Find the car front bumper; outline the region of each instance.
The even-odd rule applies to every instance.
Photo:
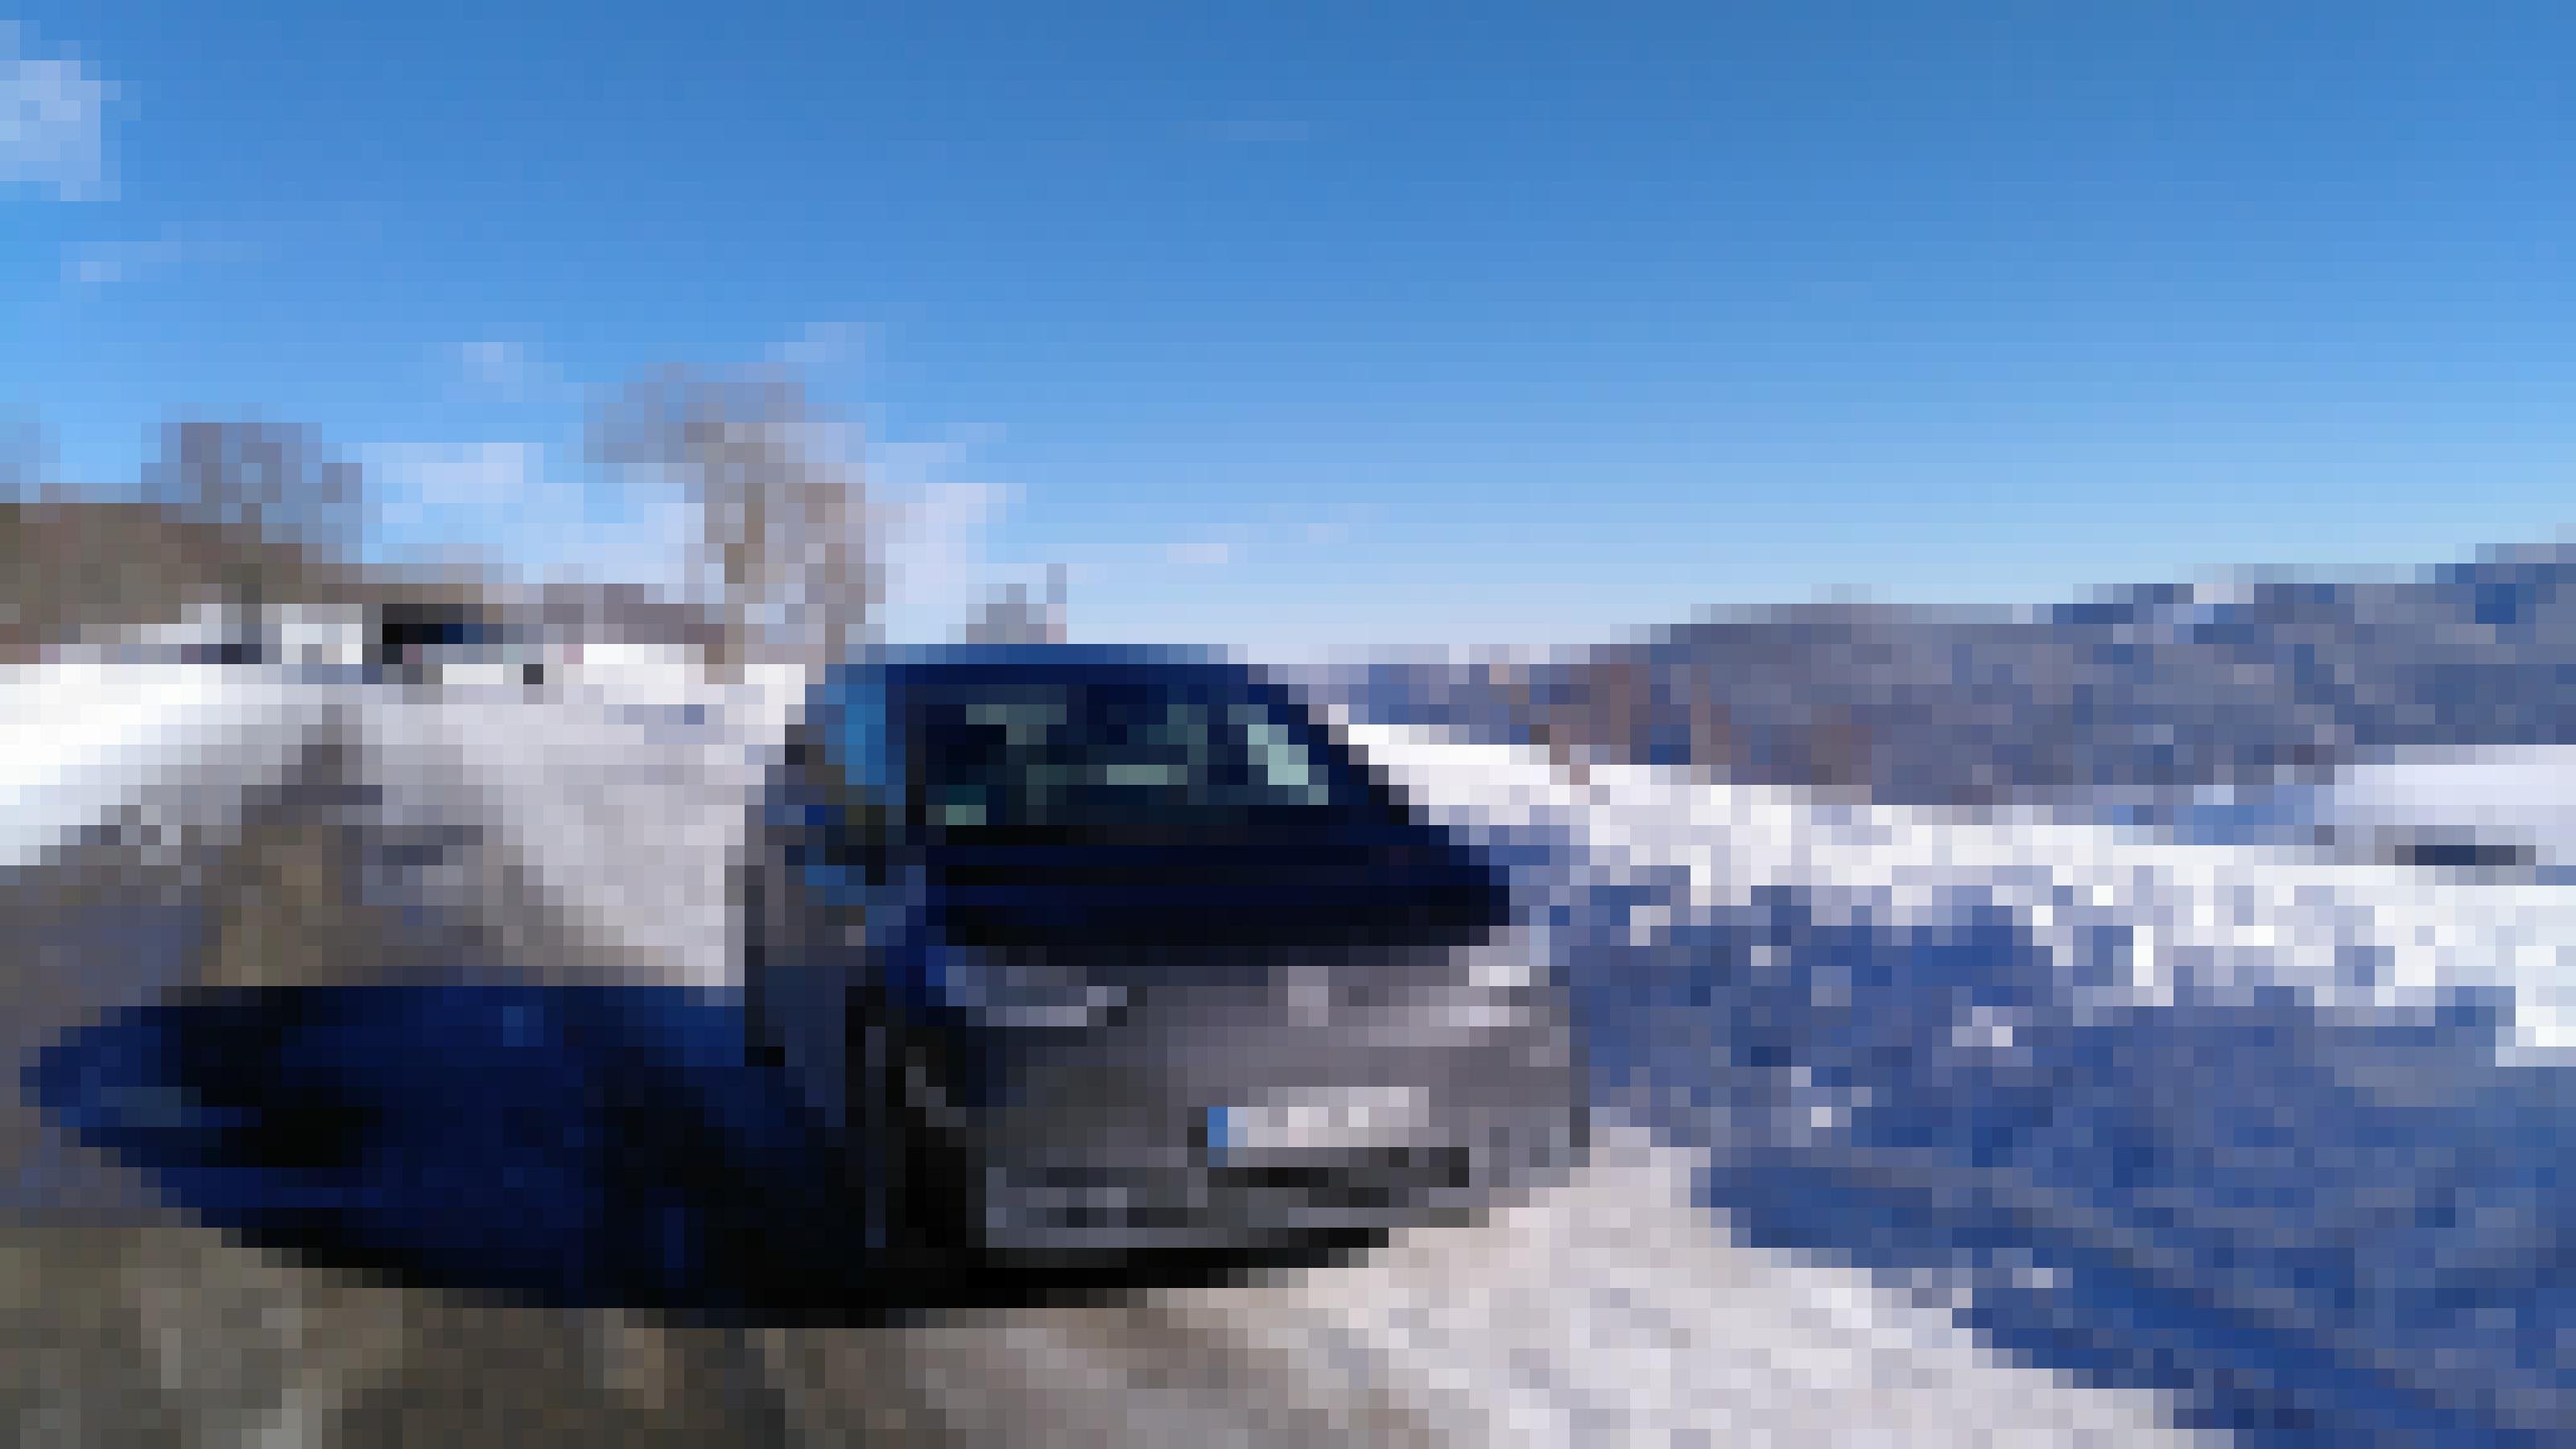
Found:
[[[960,1141],[988,1255],[1058,1260],[1161,1251],[1250,1251],[1468,1217],[1562,1176],[1581,1159],[1589,1120],[1571,1022],[1557,993],[1524,984],[1471,1002],[1417,998],[1370,1021],[1309,1026],[1168,1020],[1013,1053],[1000,1103],[971,1122]]]

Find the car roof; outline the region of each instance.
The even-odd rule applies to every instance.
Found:
[[[1171,673],[1265,679],[1264,670],[1222,652],[1188,646],[1063,644],[977,644],[880,649],[855,657],[827,671],[810,698],[809,717],[819,718],[857,707],[882,708],[884,691],[900,691],[944,677],[1023,675],[1030,678],[1144,678]]]
[[[1240,669],[1248,666],[1225,650],[1176,645],[1037,643],[991,643],[893,647],[860,657],[859,661],[897,669],[1022,667],[1037,670],[1146,666],[1195,666]]]

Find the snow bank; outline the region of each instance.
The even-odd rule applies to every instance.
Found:
[[[325,711],[326,697],[283,670],[74,659],[0,668],[0,853],[0,870],[36,865],[92,827],[122,823],[137,847],[167,846],[198,835],[218,836],[236,820],[244,792],[280,779]]]
[[[2188,1393],[2196,1412],[2267,1442],[2551,1442],[2576,1406],[2576,1298],[2560,1281],[2564,1145],[2576,1124],[2566,949],[2576,938],[2576,890],[2550,877],[2389,865],[2284,844],[2222,845],[2029,810],[1978,812],[1857,804],[1637,767],[1596,767],[1579,787],[1529,752],[1355,729],[1418,798],[1503,840],[1537,841],[1558,855],[1553,896],[1600,1099],[1634,1105],[1668,1145],[1708,1149],[1707,1200],[1752,1241],[1803,1247],[1923,1287],[2043,1361]],[[2420,812],[2419,775],[2353,801]]]
[[[358,705],[373,777],[385,788],[388,815],[470,821],[504,870],[518,872],[542,909],[558,917],[576,961],[540,964],[572,978],[638,980],[715,989],[737,984],[729,879],[755,792],[801,694],[800,673],[767,669],[738,684],[639,672],[559,691],[503,686],[377,692]]]
[[[1587,885],[1676,871],[1687,880],[1686,908],[1701,915],[1751,904],[1762,887],[1799,887],[1826,912],[1900,928],[1939,928],[1986,906],[2010,912],[2077,977],[2112,964],[2117,978],[2084,987],[2086,1009],[2242,1000],[2262,988],[2288,987],[2324,1011],[2418,1013],[2474,989],[2510,995],[2516,1061],[2570,1061],[2576,1036],[2576,884],[2548,877],[2509,879],[2326,857],[2298,848],[2203,844],[2026,809],[1990,811],[1836,803],[1795,788],[1706,781],[1665,767],[1595,766],[1579,787],[1530,749],[1447,742],[1420,731],[1360,725],[1351,734],[1434,809],[1508,838],[1535,833],[1559,840],[1573,853],[1572,876]],[[2360,775],[2343,799],[2345,819],[2425,818],[2434,801],[2470,820],[2555,821],[2547,801],[2576,792],[2576,764],[2555,756]],[[2115,964],[2103,958],[2106,929],[2120,945]]]

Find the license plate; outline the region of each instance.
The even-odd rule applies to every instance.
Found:
[[[1212,1108],[1207,1116],[1210,1151],[1219,1159],[1358,1151],[1400,1147],[1419,1140],[1430,1121],[1426,1096],[1417,1088],[1363,1088],[1317,1089],[1275,1093],[1253,1104]]]

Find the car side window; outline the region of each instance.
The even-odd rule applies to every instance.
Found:
[[[1292,737],[1285,726],[1249,706],[1238,704],[1233,709],[1245,743],[1257,790],[1272,800],[1322,806],[1329,798],[1323,771],[1311,751]]]
[[[946,727],[934,731],[927,747],[931,756],[929,814],[931,826],[940,831],[996,825],[1013,771],[1024,771],[1031,724],[1004,705],[980,704],[967,707],[961,721],[941,721]]]

